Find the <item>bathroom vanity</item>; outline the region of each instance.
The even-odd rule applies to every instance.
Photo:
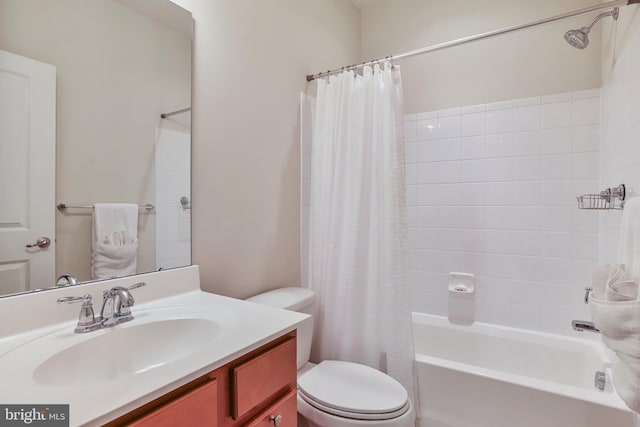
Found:
[[[295,331],[277,339],[143,406],[107,424],[109,426],[129,425],[139,427],[150,427],[183,425],[214,426],[295,426],[297,422],[296,387],[296,356]]]
[[[0,404],[70,404],[70,425],[109,425],[162,426],[189,425],[229,427],[234,426],[296,426],[296,327],[308,316],[199,291],[198,266],[194,266],[130,277],[91,283],[49,291],[0,299],[0,376],[4,379],[0,392]],[[129,287],[140,281],[147,282],[146,286],[131,291],[136,301],[131,311],[135,319],[112,327],[81,334],[74,332],[80,305],[55,304],[59,297],[90,294],[99,309],[102,291],[117,286]]]

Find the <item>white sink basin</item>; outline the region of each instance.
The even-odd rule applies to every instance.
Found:
[[[207,350],[221,333],[222,329],[219,324],[211,320],[192,318],[161,320],[140,324],[125,324],[108,329],[88,333],[86,339],[53,355],[41,363],[33,372],[34,381],[45,386],[69,386],[88,385],[116,380],[126,376],[131,378]]]

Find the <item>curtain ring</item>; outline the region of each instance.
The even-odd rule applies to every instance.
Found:
[[[395,65],[393,56],[391,55],[390,54],[387,58],[391,65],[391,69],[393,70],[395,69]]]

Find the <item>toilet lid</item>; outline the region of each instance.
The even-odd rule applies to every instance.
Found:
[[[407,393],[403,386],[391,377],[377,370],[360,364],[338,361],[324,361],[299,378],[298,383],[299,390],[310,404],[317,402],[322,409],[334,409],[340,412],[355,414],[388,414],[406,410],[408,399]]]

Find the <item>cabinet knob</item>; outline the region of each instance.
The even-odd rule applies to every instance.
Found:
[[[269,419],[273,423],[275,427],[279,427],[283,419],[282,415],[271,415]]]

